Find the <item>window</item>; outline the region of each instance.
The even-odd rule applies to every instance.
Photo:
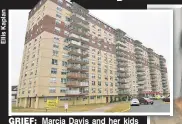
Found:
[[[49,87],[49,93],[56,93],[56,88],[55,87],[51,87],[50,89]]]
[[[31,65],[32,66],[34,66],[34,60]]]
[[[56,83],[56,77],[51,77],[50,80],[51,83]]]
[[[63,58],[68,58],[70,56],[68,54],[64,54],[63,52]]]
[[[92,93],[95,93],[95,88],[92,88]]]
[[[69,34],[69,32],[68,31],[64,31],[64,35],[68,36]]]
[[[61,18],[61,15],[57,13],[56,16],[56,17]]]
[[[60,93],[65,93],[67,89],[68,88],[60,88]]]
[[[59,44],[55,43],[53,44],[53,48],[59,48]]]
[[[95,71],[95,67],[92,67],[92,71]]]
[[[59,5],[57,8],[58,11],[61,11],[62,9]]]
[[[108,82],[105,82],[105,86],[108,86]]]
[[[60,33],[61,30],[59,29],[61,28],[55,27],[55,31]]]
[[[54,50],[53,51],[53,56],[58,56],[58,51]]]
[[[101,81],[98,81],[98,86],[101,86]]]
[[[62,62],[62,66],[66,66],[65,67],[67,66],[67,62],[63,61]]]
[[[54,59],[52,59],[52,64],[54,65],[58,65],[58,60]]]
[[[64,46],[63,49],[64,50],[69,50],[69,47],[68,46]]]
[[[61,78],[61,83],[67,83],[67,78]]]
[[[98,93],[102,93],[102,89],[100,88],[98,88]]]
[[[94,78],[95,80],[95,75],[94,74],[91,75],[93,80]]]
[[[62,0],[58,0],[58,3],[62,3],[64,1]]]
[[[67,74],[67,70],[62,69],[61,73],[62,75],[66,75]]]
[[[92,81],[92,85],[95,85],[95,81]]]
[[[51,74],[57,74],[57,68],[51,68]]]
[[[56,40],[60,40],[60,37],[58,36],[54,36],[54,43],[55,41]]]
[[[61,24],[61,21],[56,19],[55,23],[58,25]]]
[[[68,17],[66,17],[66,21],[70,22],[72,20]]]

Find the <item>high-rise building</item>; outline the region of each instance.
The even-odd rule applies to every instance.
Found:
[[[49,99],[59,99],[59,106],[64,105],[66,103],[72,105],[98,103],[105,103],[116,100],[124,96],[129,96],[146,95],[148,91],[154,91],[163,93],[169,91],[169,88],[166,88],[167,82],[163,86],[161,71],[163,69],[168,70],[161,65],[161,57],[149,49],[143,46],[141,42],[131,38],[123,31],[119,29],[115,29],[97,18],[90,14],[88,10],[75,3],[70,3],[64,0],[42,0],[29,12],[29,19],[27,27],[24,48],[18,91],[18,95],[17,106],[37,108],[42,108],[46,106],[46,101]],[[152,64],[152,59],[154,58],[154,64]],[[167,76],[167,71],[164,72]]]

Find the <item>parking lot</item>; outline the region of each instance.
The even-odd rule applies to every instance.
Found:
[[[166,103],[160,100],[154,100],[154,104],[153,105],[147,104],[149,105],[143,105],[143,104],[139,106],[131,106],[130,110],[128,111],[131,112],[170,112],[170,103]]]

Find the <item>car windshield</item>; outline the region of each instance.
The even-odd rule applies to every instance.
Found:
[[[138,101],[138,99],[132,99],[132,101]]]

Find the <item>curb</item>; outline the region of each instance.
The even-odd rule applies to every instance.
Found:
[[[120,112],[125,112],[131,109],[129,105],[129,108],[128,108],[123,111]]]
[[[166,103],[166,104],[171,102],[164,102],[162,103]]]

